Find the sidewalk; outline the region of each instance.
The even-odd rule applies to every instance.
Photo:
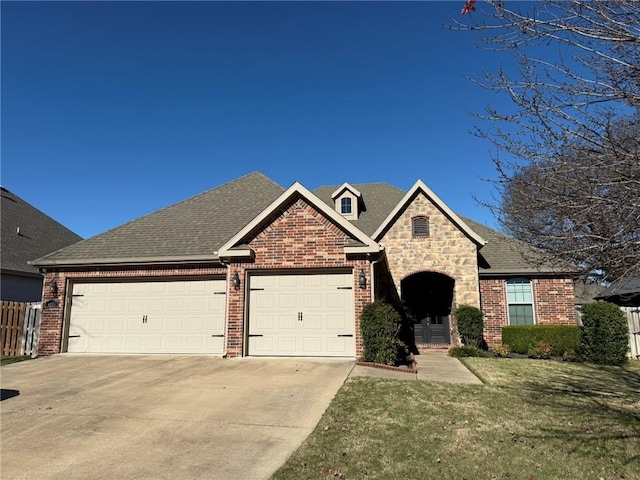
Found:
[[[367,376],[379,378],[395,379],[400,380],[416,380],[438,382],[475,385],[482,385],[482,382],[461,363],[458,359],[448,356],[446,351],[428,351],[416,356],[418,374],[386,370],[356,365],[350,374],[350,377]]]

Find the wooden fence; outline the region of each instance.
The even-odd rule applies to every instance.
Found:
[[[26,303],[2,301],[1,307],[0,338],[0,342],[1,354],[5,356],[14,356],[29,355],[33,357],[37,356],[37,350],[40,330],[41,304],[37,303]]]
[[[627,317],[629,332],[630,356],[633,358],[640,358],[640,305],[635,307],[620,307],[625,313]]]

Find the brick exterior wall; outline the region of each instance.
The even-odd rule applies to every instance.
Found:
[[[326,269],[347,268],[354,273],[355,324],[354,329],[356,349],[356,358],[362,355],[362,339],[360,329],[360,315],[365,304],[371,302],[371,287],[369,261],[362,255],[345,257],[344,247],[350,243],[351,237],[312,206],[302,199],[298,198],[286,204],[270,218],[266,225],[244,241],[255,251],[255,258],[251,260],[234,261],[231,265],[231,271],[237,271],[242,281],[242,287],[238,290],[232,290],[228,299],[229,303],[228,353],[231,357],[244,355],[244,336],[247,272],[258,270],[270,270],[275,271],[307,269]],[[367,289],[361,289],[357,284],[360,270],[364,271],[367,278]]]
[[[43,292],[43,305],[41,317],[41,329],[38,352],[39,355],[51,355],[61,351],[65,314],[70,304],[70,295],[67,295],[67,289],[70,283],[75,280],[100,279],[114,279],[159,278],[168,279],[176,278],[227,275],[227,268],[208,265],[170,265],[172,266],[126,267],[111,267],[95,268],[91,270],[67,269],[49,269],[45,275],[45,286]],[[58,293],[55,297],[50,291],[49,283],[55,279],[58,286]],[[57,301],[59,306],[47,306],[47,302],[53,300]]]
[[[577,321],[577,314],[575,309],[574,288],[573,280],[569,278],[531,278],[534,308],[534,320],[536,324],[576,325]],[[491,346],[502,344],[502,327],[508,325],[508,309],[506,293],[506,279],[502,278],[496,279],[488,279],[482,278],[480,282],[481,308],[484,314],[485,327],[484,332],[487,343]]]
[[[88,270],[74,269],[50,269],[44,277],[47,286],[54,278],[58,283],[57,307],[43,306],[39,354],[48,355],[60,352],[66,311],[65,306],[69,302],[66,289],[71,281],[79,279],[103,279],[166,278],[225,275],[229,283],[233,274],[237,271],[241,279],[241,286],[237,291],[230,285],[227,300],[228,304],[227,354],[231,357],[244,355],[244,337],[247,273],[255,270],[290,271],[303,269],[321,272],[339,269],[354,272],[355,325],[354,329],[357,358],[362,354],[362,340],[359,321],[363,306],[371,300],[370,261],[363,255],[351,255],[347,259],[343,248],[353,240],[349,235],[303,200],[299,198],[290,202],[278,211],[249,238],[244,240],[255,251],[255,258],[232,262],[229,267],[205,265],[190,265],[147,267],[107,267]],[[367,289],[358,287],[358,275],[362,269],[367,277]],[[48,287],[44,291],[44,304],[53,298]]]

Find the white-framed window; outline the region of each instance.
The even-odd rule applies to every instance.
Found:
[[[348,215],[352,213],[352,199],[349,197],[345,197],[341,198],[341,213],[344,215]]]
[[[429,218],[426,216],[417,216],[412,218],[412,234],[413,238],[424,238],[429,237]]]
[[[507,281],[506,286],[509,322],[510,325],[534,325],[534,320],[533,297],[531,281],[527,278],[514,278]]]

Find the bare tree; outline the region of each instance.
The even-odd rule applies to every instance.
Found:
[[[465,22],[455,21],[451,28],[476,32],[478,47],[507,52],[517,65],[514,69],[501,67],[474,80],[485,88],[508,94],[514,108],[503,112],[491,106],[476,116],[489,122],[490,128],[478,128],[479,135],[493,142],[499,152],[494,159],[498,171],[496,200],[489,205],[507,233],[578,267],[584,274],[614,280],[624,276],[640,276],[640,1],[630,0],[551,0],[526,3],[488,0],[476,9],[474,0],[469,0],[463,8]]]

